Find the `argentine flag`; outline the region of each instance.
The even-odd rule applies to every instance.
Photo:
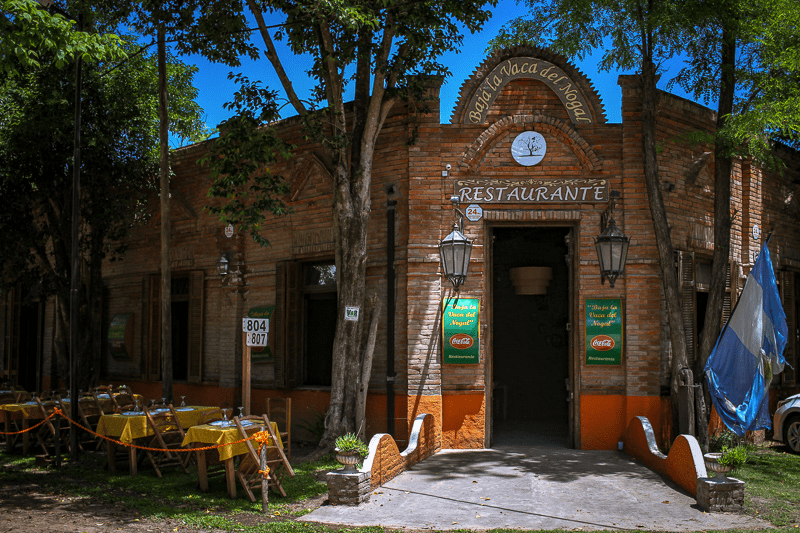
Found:
[[[788,333],[785,315],[781,303],[766,241],[746,281],[744,289],[728,323],[724,328],[705,366],[705,373],[713,403],[720,417],[729,429],[740,436],[749,431],[769,428],[771,424],[768,408],[768,391],[771,378],[783,370],[785,362],[783,355]]]

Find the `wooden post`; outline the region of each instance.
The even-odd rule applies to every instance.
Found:
[[[262,475],[261,485],[262,499],[262,512],[266,513],[268,506],[268,479],[267,475]],[[267,445],[262,445],[260,449],[260,469],[263,473],[267,468]]]
[[[247,346],[246,339],[247,334],[243,332],[243,339],[242,343],[243,347],[242,374],[242,405],[244,408],[244,415],[250,415],[251,411],[250,407],[251,403],[251,347]]]

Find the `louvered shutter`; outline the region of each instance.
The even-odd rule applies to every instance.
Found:
[[[735,298],[736,290],[735,292],[736,280],[732,278],[736,275],[736,264],[733,262],[729,262],[727,268],[726,283],[720,328],[722,328],[728,322],[735,304]]]
[[[161,373],[160,355],[161,345],[160,335],[161,331],[160,280],[160,275],[151,275],[149,281],[149,307],[147,325],[148,323],[148,343],[146,373],[147,381],[160,381]]]
[[[276,299],[275,322],[275,343],[276,347],[275,366],[275,378],[277,387],[293,387],[298,385],[302,343],[301,339],[302,327],[302,266],[299,262],[279,262],[276,266]]]
[[[696,326],[695,315],[696,301],[694,277],[694,255],[688,252],[678,251],[678,270],[682,301],[681,302],[682,316],[686,345],[688,367],[693,369],[696,357]]]
[[[188,323],[188,368],[187,381],[190,383],[200,383],[202,378],[203,339],[204,305],[204,271],[190,271],[189,294]]]
[[[796,382],[798,355],[798,340],[796,300],[796,281],[794,272],[786,271],[780,271],[780,280],[781,284],[780,289],[788,329],[787,342],[784,354],[787,363],[782,374],[782,382],[784,386],[794,386]]]

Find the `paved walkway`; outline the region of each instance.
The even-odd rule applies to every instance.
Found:
[[[495,528],[592,530],[613,529],[676,531],[692,531],[737,528],[751,529],[772,527],[767,523],[744,515],[725,513],[705,513],[698,509],[694,498],[669,485],[661,477],[619,451],[587,451],[548,447],[503,447],[489,450],[445,450],[423,461],[373,492],[368,503],[355,507],[325,505],[302,519],[309,521],[340,525],[444,530],[453,529],[491,529]]]

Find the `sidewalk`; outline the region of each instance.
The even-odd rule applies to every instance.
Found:
[[[672,487],[659,476],[621,452],[576,450],[548,447],[505,447],[488,450],[445,450],[423,461],[373,492],[368,503],[355,507],[325,505],[301,519],[306,521],[353,526],[375,526],[437,530],[513,528],[519,529],[622,530],[692,531],[735,528],[750,529],[771,527],[768,523],[744,515],[724,513],[705,513],[698,509],[694,498]]]

